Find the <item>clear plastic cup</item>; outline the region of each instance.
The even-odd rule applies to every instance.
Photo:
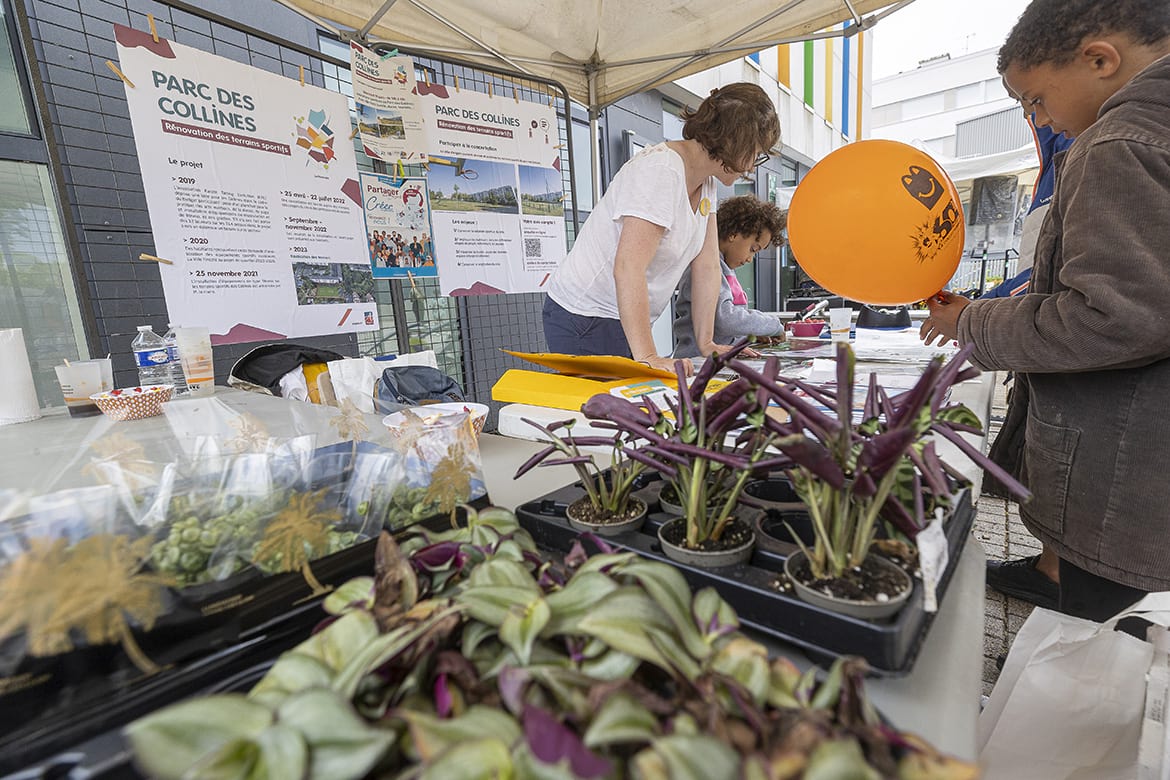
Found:
[[[58,380],[70,416],[89,416],[101,413],[90,396],[114,389],[112,363],[109,358],[98,359],[73,361],[67,364],[55,367]]]
[[[182,367],[189,392],[188,397],[198,397],[210,395],[214,392],[214,371],[210,335],[208,327],[176,327],[174,330]]]
[[[853,310],[847,307],[842,308],[833,308],[829,310],[830,328],[831,341],[835,342],[847,342],[849,341]]]

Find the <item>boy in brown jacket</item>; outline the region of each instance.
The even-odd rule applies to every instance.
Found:
[[[929,302],[930,316],[920,332],[927,343],[952,339],[975,344],[972,360],[982,368],[1015,371],[1029,392],[1021,477],[1035,497],[1020,509],[1025,526],[1059,557],[1060,610],[1100,622],[1137,600],[1144,592],[1170,589],[1170,283],[1170,4],[1167,0],[1033,0],[1000,49],[998,67],[1007,88],[1042,125],[1077,138],[1071,149],[1057,156],[1057,189],[1038,240],[1030,292],[1020,297],[971,301],[944,292]]]

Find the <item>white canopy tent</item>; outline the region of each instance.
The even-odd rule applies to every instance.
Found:
[[[341,34],[348,29],[367,41],[427,52],[553,80],[563,85],[571,97],[594,112],[624,97],[771,46],[814,38],[856,34],[913,0],[742,0],[733,4],[722,0],[417,0],[279,0]],[[852,22],[844,31],[818,32],[847,20]]]
[[[278,0],[344,38],[355,37],[371,45],[380,43],[550,80],[563,85],[571,98],[589,109],[594,170],[597,166],[596,119],[601,109],[629,95],[772,46],[816,38],[855,35],[914,0],[711,0],[410,0]],[[842,22],[851,22],[843,30],[823,31]]]

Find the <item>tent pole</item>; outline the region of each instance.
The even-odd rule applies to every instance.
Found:
[[[421,11],[465,38],[508,65],[516,71],[530,76],[534,75],[529,70],[518,64],[502,52],[476,37],[439,13],[425,5],[419,0],[409,0],[409,2]]]
[[[379,10],[375,12],[357,34],[357,40],[364,41],[369,33],[389,10],[397,0],[386,0]]]
[[[597,65],[591,63],[586,66],[589,104],[588,112],[589,118],[589,130],[591,153],[591,172],[593,199],[594,207],[601,200],[601,177],[599,139],[599,121],[600,110],[597,105],[596,82],[598,71]]]
[[[850,13],[855,25],[860,28],[863,24],[863,20],[854,7],[850,0],[843,0],[845,6]]]

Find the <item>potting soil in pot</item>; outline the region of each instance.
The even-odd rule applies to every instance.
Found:
[[[730,521],[718,540],[704,540],[695,547],[686,547],[686,549],[704,552],[719,552],[737,548],[749,541],[753,532],[747,524],[737,518]],[[663,535],[666,541],[677,546],[685,547],[686,535],[686,522],[675,522],[666,526]]]
[[[804,585],[837,598],[862,602],[884,601],[900,594],[906,582],[893,571],[880,566],[876,563],[874,557],[870,556],[858,567],[846,570],[840,578],[813,579],[807,559],[802,559],[791,564],[794,569],[793,573]]]
[[[573,520],[578,522],[596,525],[617,525],[634,519],[645,512],[645,504],[640,500],[632,500],[623,513],[615,515],[609,514],[607,510],[600,510],[594,507],[587,496],[574,502],[569,509]]]

